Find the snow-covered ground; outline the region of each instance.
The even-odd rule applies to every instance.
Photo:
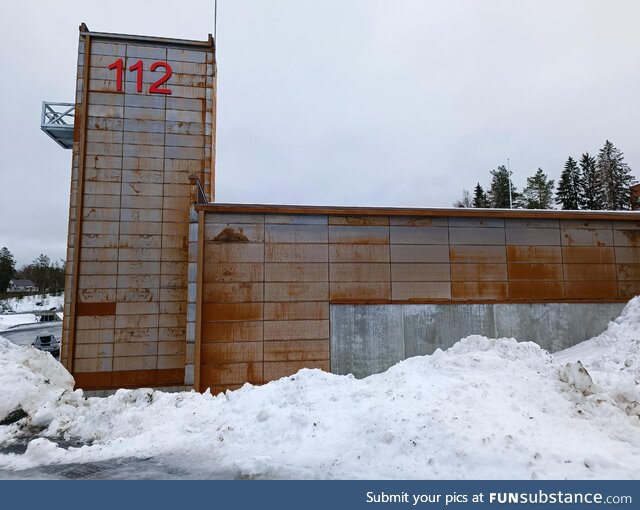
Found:
[[[640,478],[640,298],[635,298],[602,335],[553,356],[532,343],[472,336],[463,339],[446,351],[403,361],[385,372],[360,380],[309,369],[260,387],[249,386],[217,396],[192,392],[168,393],[147,389],[123,390],[108,398],[85,398],[80,390],[73,391],[73,379],[49,355],[0,340],[0,420],[19,407],[28,415],[13,424],[0,426],[0,451],[26,436],[31,439],[24,454],[0,453],[0,468],[19,476],[21,470],[54,464],[98,462],[118,458],[162,458],[193,473],[225,472],[234,477],[295,478],[386,478],[593,479]],[[80,447],[60,447],[76,441],[85,445]]]
[[[0,331],[23,324],[32,324],[37,322],[36,317],[33,313],[26,313],[24,312],[45,311],[54,308],[61,311],[64,303],[64,295],[57,296],[49,295],[35,295],[33,296],[26,296],[21,299],[11,298],[2,301],[3,309],[12,313],[0,314]]]

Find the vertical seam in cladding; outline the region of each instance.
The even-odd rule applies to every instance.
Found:
[[[507,228],[508,219],[503,219],[503,245],[505,257],[505,271],[506,277],[505,275],[506,293],[506,299],[510,302],[510,281],[508,269],[507,252]]]
[[[118,298],[120,267],[120,247],[121,225],[123,211],[122,202],[124,194],[124,159],[125,129],[124,129],[126,114],[126,91],[123,90],[122,131],[120,170],[120,192],[118,212],[118,228],[116,262],[116,268],[115,297],[116,306],[113,324],[113,340],[111,356],[111,369],[113,373],[115,362],[116,327],[118,312]],[[126,67],[128,44],[124,44],[124,64]]]
[[[615,241],[615,234],[613,226],[614,221],[611,221],[612,246],[613,254],[613,260],[615,276],[616,288],[616,298],[620,299],[622,297],[621,287],[618,268],[617,265],[616,244]]]
[[[387,248],[388,246],[389,273],[389,277],[388,279],[390,288],[389,289],[389,302],[394,302],[393,283],[392,269],[391,254],[391,217],[387,216],[388,237],[388,241]]]
[[[567,299],[567,296],[565,280],[565,269],[564,254],[564,250],[562,242],[562,226],[561,221],[558,221],[559,246],[560,254],[561,271],[562,271],[561,275],[562,293],[562,299]]]
[[[164,228],[165,222],[164,213],[164,209],[166,177],[166,142],[167,120],[167,101],[166,94],[163,94],[164,125],[163,126],[163,162],[162,177],[161,214],[160,253],[158,269],[158,305],[156,331],[156,371],[160,369],[159,364],[160,328],[160,318],[162,314],[162,305],[163,271],[164,249]],[[189,263],[187,254],[187,288],[188,286],[188,277]],[[186,321],[185,323],[185,362],[186,360]],[[167,50],[165,48],[165,61],[168,60]]]
[[[454,301],[454,296],[452,278],[452,261],[451,254],[450,231],[451,225],[449,219],[450,218],[446,218],[447,224],[447,240],[448,256],[449,286],[450,292],[449,299],[450,303]]]
[[[333,370],[332,355],[332,322],[330,298],[330,255],[331,251],[330,246],[329,232],[330,226],[330,215],[326,215],[327,240],[326,244],[327,250],[327,293],[325,298],[328,309],[328,331],[329,335],[328,342],[328,364],[330,374]]]
[[[262,331],[263,329],[262,344],[261,369],[261,383],[265,383],[265,349],[265,340],[264,335],[266,318],[265,311],[266,307],[265,303],[266,299],[266,248],[267,241],[266,230],[266,214],[262,214],[263,233],[262,238],[263,249],[262,272],[262,283],[263,287],[262,296]],[[212,133],[213,131],[213,125],[212,127]]]

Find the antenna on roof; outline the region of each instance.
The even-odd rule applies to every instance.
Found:
[[[511,159],[507,158],[507,168],[508,176],[509,196],[509,208],[511,209],[513,208],[512,195],[512,184],[511,179],[510,164],[510,160]]]
[[[216,36],[217,26],[217,0],[214,0],[214,40],[217,47],[217,40]]]

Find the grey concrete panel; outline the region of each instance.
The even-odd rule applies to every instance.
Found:
[[[431,354],[437,349],[447,349],[460,339],[472,334],[479,334],[492,337],[495,329],[492,305],[485,304],[477,305],[414,305],[404,306],[405,335],[404,336],[406,357]],[[423,331],[412,327],[420,322],[424,323],[425,327]]]
[[[398,305],[371,306],[365,305],[340,305],[331,307],[331,369],[333,373],[344,374],[352,373],[355,377],[364,377],[370,374],[381,372],[405,358],[403,336],[403,326],[402,307]]]
[[[462,338],[472,334],[484,335],[492,338],[513,337],[521,341],[532,341],[551,352],[562,350],[599,334],[606,329],[608,323],[619,315],[626,303],[524,303],[520,304],[483,304],[367,305],[331,305],[331,371],[340,374],[352,374],[357,377],[364,377],[371,374],[382,372],[401,360],[412,356],[432,354],[437,348],[446,349]]]

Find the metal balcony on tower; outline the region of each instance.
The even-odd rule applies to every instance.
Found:
[[[41,130],[49,136],[61,146],[66,149],[71,149],[73,145],[73,140],[75,113],[75,105],[71,103],[49,102],[43,101],[42,105],[41,126]]]

